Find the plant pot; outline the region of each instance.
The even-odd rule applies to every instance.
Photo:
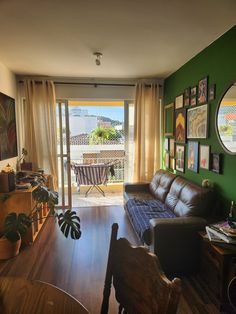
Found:
[[[0,260],[5,260],[13,257],[19,254],[19,250],[21,245],[21,239],[15,242],[11,242],[7,239],[3,237],[1,238],[0,239]]]

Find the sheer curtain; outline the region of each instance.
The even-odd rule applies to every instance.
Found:
[[[21,147],[25,147],[28,152],[27,160],[31,161],[33,164],[33,170],[37,170],[39,168],[43,168],[45,172],[52,175],[53,180],[51,188],[57,190],[57,144],[56,140],[57,135],[56,120],[56,100],[54,83],[51,81],[44,81],[24,80],[24,85],[22,93],[24,100],[22,104],[21,113],[22,121],[21,125],[25,125],[21,131],[24,134],[20,136],[22,140]]]
[[[141,182],[150,181],[155,172],[160,168],[160,136],[161,132],[160,123],[160,114],[159,91],[159,84],[155,82],[145,86],[145,82],[140,82],[136,85],[135,102],[134,136],[135,153],[134,154],[134,181]]]

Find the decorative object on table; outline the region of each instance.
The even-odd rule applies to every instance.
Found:
[[[188,141],[188,169],[194,171],[194,172],[198,172],[198,157],[199,143],[197,142],[192,141]]]
[[[175,141],[179,143],[185,143],[186,139],[186,109],[180,109],[176,111],[175,112]]]
[[[165,154],[165,168],[168,169],[169,169],[170,165],[170,156],[168,151],[166,151]]]
[[[210,161],[211,165],[210,169],[214,172],[218,174],[222,174],[222,154],[216,153],[212,153],[211,156]]]
[[[167,152],[169,149],[169,138],[165,138],[164,141],[164,148]]]
[[[177,143],[176,148],[176,163],[175,168],[177,171],[184,172],[185,164],[185,146],[183,145],[178,145]]]
[[[170,156],[171,158],[175,156],[175,142],[173,138],[170,138],[169,141],[169,150]]]
[[[2,93],[0,93],[0,146],[0,160],[8,159],[17,156],[17,140],[16,128],[15,105],[15,100],[12,98]]]
[[[205,77],[199,81],[198,84],[198,104],[203,104],[207,102],[208,92],[208,77]]]
[[[206,103],[205,105],[194,107],[196,108],[191,108],[187,110],[187,137],[188,139],[207,138],[208,134],[208,107]]]
[[[200,168],[203,169],[209,170],[210,152],[210,146],[208,145],[200,145]]]
[[[174,132],[174,103],[167,104],[169,105],[164,106],[164,136],[173,136]]]
[[[15,175],[13,167],[8,163],[2,170],[0,174],[0,192],[4,192],[2,193],[13,191],[15,188]]]
[[[207,188],[213,187],[212,182],[208,179],[203,179],[202,181],[202,185],[201,183],[202,187]]]
[[[217,84],[211,84],[209,87],[208,97],[208,101],[213,101],[215,99],[216,85]]]
[[[183,108],[184,100],[183,94],[180,95],[175,98],[175,109],[178,109]]]
[[[189,87],[185,89],[184,92],[184,105],[185,107],[190,105],[190,87]]]

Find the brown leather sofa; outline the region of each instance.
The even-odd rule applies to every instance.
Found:
[[[171,276],[177,275],[194,273],[198,270],[200,254],[200,239],[198,235],[199,231],[204,229],[208,219],[213,216],[214,204],[214,199],[212,190],[197,185],[180,176],[175,175],[165,170],[158,170],[149,184],[124,184],[124,198],[125,208],[132,224],[141,241],[150,247],[151,251],[158,255],[164,271]]]

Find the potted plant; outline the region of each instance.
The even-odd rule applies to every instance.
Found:
[[[32,184],[37,184],[37,188],[33,192],[33,197],[35,201],[35,205],[30,214],[20,213],[11,212],[6,216],[4,224],[4,229],[1,235],[0,240],[0,259],[7,259],[17,255],[19,251],[21,244],[21,238],[26,234],[29,227],[31,227],[32,222],[36,219],[41,219],[39,218],[35,218],[34,212],[41,209],[41,206],[45,204],[50,208],[49,216],[54,217],[57,221],[60,229],[66,238],[69,234],[72,239],[79,239],[81,236],[80,224],[80,220],[75,211],[67,210],[62,212],[58,214],[57,209],[56,211],[55,206],[58,202],[58,193],[49,189],[42,181],[37,181]],[[7,200],[10,195],[6,194],[2,196],[1,201]]]

